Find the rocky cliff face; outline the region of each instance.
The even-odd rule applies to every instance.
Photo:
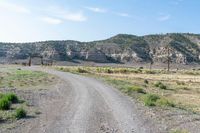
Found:
[[[165,63],[169,55],[171,62],[183,64],[198,63],[200,62],[200,35],[194,34],[184,34],[172,33],[170,34],[160,35],[156,35],[138,36],[121,34],[113,37],[106,40],[90,42],[66,41],[50,41],[30,43],[0,43],[0,60],[5,61],[21,59],[26,59],[30,57],[42,57],[48,59],[60,61],[64,61],[77,59],[90,61],[107,63],[110,62],[133,63],[137,63],[142,62],[146,63],[153,62],[160,62]]]

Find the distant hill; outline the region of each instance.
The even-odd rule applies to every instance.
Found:
[[[78,59],[79,60],[84,60],[105,63],[145,63],[156,62],[165,63],[169,55],[172,62],[182,64],[200,63],[200,34],[178,33],[170,33],[168,34],[149,35],[143,36],[139,36],[123,34],[120,34],[105,40],[96,41],[90,42],[83,42],[67,40],[68,41],[48,41],[29,43],[0,43],[0,60],[4,61],[28,59],[30,55],[31,56],[39,56],[45,59],[49,59],[57,61],[66,61]]]

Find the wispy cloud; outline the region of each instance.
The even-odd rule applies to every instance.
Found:
[[[11,3],[3,1],[1,1],[0,4],[0,9],[3,10],[15,12],[20,13],[24,13],[29,14],[31,11],[27,8],[23,6],[16,4]]]
[[[122,13],[117,12],[119,13],[113,13],[115,14],[122,17],[131,17],[131,15],[127,13],[124,13],[120,12]]]
[[[161,14],[159,18],[158,17],[158,21],[166,21],[170,19],[171,17],[171,15],[169,14]]]
[[[123,12],[115,12],[104,8],[94,7],[83,7],[86,9],[93,12],[98,13],[106,13],[119,16],[122,17],[131,17],[131,15],[127,13]]]
[[[44,13],[45,11],[47,15],[48,13],[48,16],[54,17],[64,21],[70,21],[79,22],[83,22],[87,20],[87,18],[82,11],[70,11],[57,6],[55,8],[55,6],[53,7],[49,7],[46,9],[44,9]]]
[[[83,22],[87,20],[87,17],[82,14],[84,13],[80,12],[68,12],[66,13],[61,16],[63,19],[72,21]]]
[[[47,23],[55,25],[61,24],[62,22],[62,20],[60,19],[49,17],[43,17],[42,20]]]
[[[106,13],[108,11],[106,9],[95,7],[84,7],[87,9],[93,12],[102,13]]]

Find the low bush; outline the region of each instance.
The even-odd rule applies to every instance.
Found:
[[[167,86],[163,84],[163,83],[159,81],[160,82],[155,83],[155,87],[159,87],[161,89],[166,90],[167,88]]]
[[[144,70],[143,73],[148,74],[156,74],[156,72],[151,70]]]
[[[89,72],[81,68],[78,68],[77,71],[79,73],[87,73]]]
[[[145,84],[149,84],[149,82],[146,78],[144,81]]]
[[[110,73],[109,74],[113,73],[113,70],[109,69],[106,69],[106,73]]]
[[[155,83],[155,87],[158,87],[163,83],[159,81]]]
[[[172,102],[163,97],[161,97],[155,94],[146,94],[142,96],[142,99],[146,107],[147,106],[154,106],[169,107],[175,107],[175,104]]]
[[[191,90],[187,87],[183,87],[180,89],[187,90]]]
[[[165,90],[167,89],[167,86],[163,84],[160,84],[159,88]]]
[[[185,85],[185,82],[177,81],[176,80],[176,84],[179,85]]]
[[[3,97],[3,98],[0,99],[0,110],[6,110],[10,109],[11,103],[8,99]]]
[[[60,67],[60,70],[64,70],[64,68],[62,67]]]
[[[158,106],[171,107],[175,107],[174,103],[173,103],[168,100],[164,98],[159,98],[161,99],[158,99],[156,103],[157,103]]]
[[[142,73],[143,69],[139,68],[138,70],[137,68],[138,73]]]
[[[16,94],[12,93],[7,93],[9,94],[5,94],[4,97],[6,99],[12,103],[18,103],[19,101],[19,100]]]
[[[157,95],[153,94],[147,94],[145,95],[144,95],[142,99],[146,107],[147,106],[156,106],[156,101],[161,98]]]
[[[27,114],[25,110],[22,108],[18,108],[17,110],[16,108],[15,118],[19,119],[24,118],[25,118]]]
[[[133,92],[141,93],[145,94],[145,91],[139,86],[131,86],[127,87],[127,93],[129,93],[129,94]]]
[[[122,73],[128,73],[128,69],[119,69],[119,72]]]
[[[190,75],[200,75],[200,72],[196,71],[186,71],[185,74]]]
[[[139,67],[139,69],[144,69],[144,67]]]

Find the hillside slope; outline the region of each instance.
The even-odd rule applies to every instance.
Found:
[[[156,35],[136,36],[132,35],[120,34],[105,40],[89,42],[67,41],[49,41],[29,43],[0,43],[0,56],[1,62],[6,61],[24,59],[28,59],[30,56],[35,57],[42,57],[45,59],[59,61],[65,61],[77,59],[81,60],[85,60],[104,63],[114,62],[123,63],[146,63],[155,62],[166,63],[168,55],[173,63],[187,64],[200,62],[200,34],[175,33],[170,33],[168,34]]]

